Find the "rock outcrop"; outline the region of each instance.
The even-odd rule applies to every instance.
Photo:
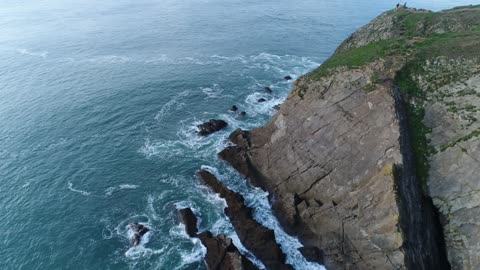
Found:
[[[267,268],[271,270],[284,270],[293,269],[291,266],[285,263],[285,256],[276,241],[275,236],[273,231],[263,226],[254,219],[252,215],[252,209],[244,205],[244,199],[241,195],[230,190],[212,174],[205,170],[199,170],[197,175],[204,183],[226,200],[228,206],[225,209],[225,213],[229,218],[242,244],[255,255],[258,259],[262,261]]]
[[[178,212],[180,219],[180,220],[185,226],[186,233],[191,237],[197,237],[198,231],[197,223],[198,221],[196,216],[190,208],[186,208],[182,209],[179,209]]]
[[[187,234],[191,237],[198,237],[202,243],[206,248],[207,252],[204,259],[207,270],[258,270],[258,268],[244,256],[240,253],[233,243],[232,239],[225,236],[226,235],[221,234],[217,236],[213,236],[211,232],[207,231],[197,234],[198,230],[197,225],[197,219],[191,208],[179,209],[178,211],[181,222],[185,225]]]
[[[451,269],[476,269],[480,268],[480,228],[479,163],[480,125],[477,121],[480,113],[480,60],[480,7],[472,6],[437,12],[404,8],[386,12],[353,34],[339,46],[334,55],[315,70],[297,79],[290,94],[279,110],[265,126],[249,131],[236,130],[228,137],[234,144],[218,154],[249,179],[251,183],[268,191],[276,214],[287,229],[297,234],[306,246],[320,248],[328,269]]]
[[[133,246],[136,246],[140,244],[141,242],[142,237],[148,232],[150,231],[150,229],[144,225],[136,222],[129,224],[129,226],[131,230],[133,233],[132,238],[130,239]]]
[[[443,56],[424,64],[424,75],[416,78],[427,96],[424,108],[425,113],[424,124],[428,130],[427,137],[431,151],[428,157],[429,168],[428,191],[443,217],[445,236],[449,258],[453,269],[480,269],[480,136],[480,108],[480,61],[472,59],[458,59],[454,61]],[[453,70],[459,72],[462,76],[450,79],[442,83],[439,78],[446,73],[451,74]],[[436,81],[440,85],[432,85],[426,81]]]
[[[403,241],[401,233],[398,229],[399,212],[396,201],[393,165],[402,163],[399,142],[400,132],[393,99],[387,86],[379,85],[378,89],[369,93],[363,90],[375,68],[370,67],[360,70],[345,70],[323,80],[312,84],[304,78],[297,80],[296,87],[309,87],[302,98],[293,90],[276,115],[264,126],[250,132],[237,130],[229,138],[235,145],[224,150],[219,156],[229,162],[255,185],[269,191],[272,195],[273,206],[283,224],[301,237],[305,244],[319,247],[324,251],[326,268],[339,269],[399,269],[404,264]]]
[[[204,123],[197,126],[198,128],[198,135],[202,136],[206,136],[210,134],[218,131],[227,127],[228,123],[222,120],[212,119],[208,120],[210,121]]]

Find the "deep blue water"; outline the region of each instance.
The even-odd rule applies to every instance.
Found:
[[[347,0],[339,1],[308,0],[302,1],[202,0],[30,1],[3,1],[0,7],[0,269],[204,269],[201,259],[204,250],[198,242],[186,236],[176,217],[175,208],[191,206],[201,218],[201,228],[236,237],[223,212],[224,202],[197,183],[192,174],[202,166],[207,166],[233,189],[245,195],[249,205],[254,206],[256,218],[274,230],[295,269],[322,269],[319,265],[307,264],[295,250],[301,244],[284,233],[271,213],[265,193],[247,185],[241,177],[217,158],[215,154],[225,146],[225,137],[236,128],[252,128],[263,124],[274,112],[272,106],[282,101],[292,84],[281,78],[286,75],[297,76],[318,66],[348,34],[383,11],[394,6],[396,1]],[[126,225],[133,221],[143,222],[153,229],[141,247],[130,249]],[[195,125],[211,118],[220,118],[229,121],[229,129],[205,138],[195,136]],[[438,10],[472,1],[408,1],[411,5]],[[247,113],[247,118],[240,118],[227,110],[234,103]],[[260,91],[264,85],[273,88],[272,97]],[[267,102],[259,104],[255,100],[265,97]]]

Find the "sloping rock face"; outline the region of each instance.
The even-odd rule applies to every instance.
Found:
[[[431,131],[428,135],[431,146],[435,148],[429,159],[430,165],[428,187],[429,192],[444,218],[445,239],[448,247],[448,255],[453,269],[480,269],[480,136],[480,123],[476,120],[480,118],[480,61],[474,61],[470,59],[458,59],[454,61],[441,57],[425,63],[424,68],[425,74],[417,79],[423,82],[418,84],[428,91],[424,122]],[[463,70],[462,76],[453,78],[448,82],[438,85],[425,83],[433,80],[438,82],[442,74],[451,74],[453,70]]]
[[[399,141],[400,132],[393,99],[387,86],[379,86],[379,89],[368,93],[363,89],[369,82],[374,67],[382,70],[381,63],[376,63],[371,67],[353,71],[340,71],[334,75],[312,84],[301,79],[296,82],[296,89],[308,87],[302,100],[294,89],[276,115],[263,127],[248,132],[236,131],[229,138],[237,145],[223,151],[220,155],[256,184],[272,193],[274,206],[284,223],[304,239],[308,239],[307,244],[319,246],[325,253],[326,266],[335,269],[398,269],[403,267],[404,255],[401,249],[404,240],[398,228],[399,214],[394,187],[393,165],[402,163]]]
[[[480,40],[480,7],[463,7],[437,13],[422,10],[404,9],[386,12],[348,38],[324,65],[297,80],[291,92],[279,110],[265,126],[249,131],[236,130],[228,138],[235,144],[218,154],[254,184],[270,192],[273,207],[281,222],[292,232],[297,234],[306,246],[321,248],[326,266],[332,269],[450,269],[450,263],[454,269],[479,269],[479,185],[478,150],[480,131],[477,120],[480,116],[478,64]]]

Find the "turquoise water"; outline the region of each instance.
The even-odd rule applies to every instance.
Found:
[[[348,34],[383,11],[396,5],[395,1],[293,1],[210,0],[64,1],[49,1],[2,1],[0,12],[0,233],[0,269],[203,269],[202,258],[204,251],[200,243],[186,236],[176,217],[175,208],[191,206],[201,218],[201,229],[231,235],[239,245],[230,223],[222,213],[224,202],[197,183],[192,174],[202,166],[207,166],[233,189],[244,194],[249,205],[255,207],[255,217],[266,226],[273,228],[290,262],[298,269],[322,269],[319,265],[306,263],[296,251],[300,245],[296,239],[285,234],[271,213],[265,193],[247,185],[239,175],[215,157],[225,145],[225,137],[236,128],[252,128],[263,124],[275,112],[271,107],[285,99],[291,84],[281,78],[287,74],[295,77],[318,66]],[[195,125],[211,118],[225,119],[229,124],[228,129],[205,138],[195,136]],[[133,221],[146,223],[152,230],[139,247],[130,249],[126,225]],[[412,5],[439,10],[471,1],[410,1]],[[235,103],[248,117],[240,118],[227,110]],[[260,89],[269,85],[273,90],[273,96],[264,94]],[[267,102],[259,104],[255,100],[265,97]]]

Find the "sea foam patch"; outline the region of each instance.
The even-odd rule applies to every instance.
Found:
[[[88,196],[92,193],[84,190],[82,190],[73,188],[73,183],[69,182],[68,183],[68,189],[73,192],[79,193],[85,196]]]

